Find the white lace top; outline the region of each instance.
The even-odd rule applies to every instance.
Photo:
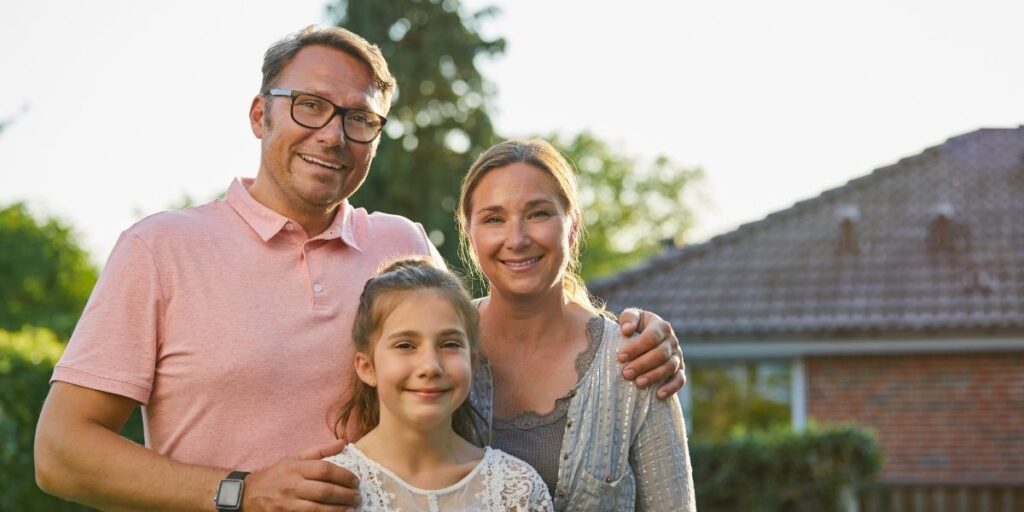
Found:
[[[365,455],[353,444],[348,444],[342,453],[323,459],[352,471],[360,480],[359,490],[363,500],[359,512],[440,512],[457,511],[480,512],[553,512],[552,501],[540,476],[530,465],[500,450],[486,447],[484,456],[474,469],[460,481],[446,488],[434,490],[419,489],[410,485],[393,473]]]

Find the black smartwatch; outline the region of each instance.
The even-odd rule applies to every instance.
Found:
[[[218,512],[241,511],[242,507],[244,487],[244,479],[250,472],[239,471],[235,471],[230,473],[227,477],[220,482],[217,494],[214,500]]]

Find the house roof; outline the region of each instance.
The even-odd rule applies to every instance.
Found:
[[[1024,125],[1013,129],[983,129],[959,136],[900,161],[701,244],[671,249],[633,268],[590,284],[591,292],[607,300],[612,311],[634,305],[655,311],[670,322],[682,336],[719,337],[853,335],[874,332],[994,330],[1019,331],[1024,327]]]

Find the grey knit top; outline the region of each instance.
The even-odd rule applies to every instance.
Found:
[[[549,412],[543,414],[527,411],[508,419],[493,417],[493,439],[492,446],[524,460],[536,469],[546,484],[551,495],[555,494],[559,462],[552,454],[560,454],[571,396],[568,392],[556,401],[554,408]],[[599,317],[595,317],[587,323],[587,329],[589,342],[587,348],[580,352],[575,361],[577,380],[582,379],[593,361],[604,331],[604,320]]]
[[[546,467],[553,458],[558,465],[557,480],[553,495],[555,512],[592,512],[596,510],[695,512],[692,476],[684,424],[678,397],[658,401],[654,394],[654,387],[640,389],[622,378],[616,356],[617,350],[625,343],[615,322],[602,319],[604,326],[599,345],[587,370],[569,393],[570,398],[564,424],[560,451],[545,451],[542,457],[522,457],[537,467]],[[493,384],[489,362],[483,357],[474,375],[471,399],[487,422],[493,422]]]

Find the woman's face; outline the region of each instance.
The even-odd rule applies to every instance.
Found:
[[[526,163],[515,163],[490,170],[479,180],[469,200],[468,234],[471,246],[482,271],[489,281],[492,292],[511,297],[533,297],[547,293],[562,294],[562,280],[569,256],[572,224],[563,204],[556,183],[549,173]]]

